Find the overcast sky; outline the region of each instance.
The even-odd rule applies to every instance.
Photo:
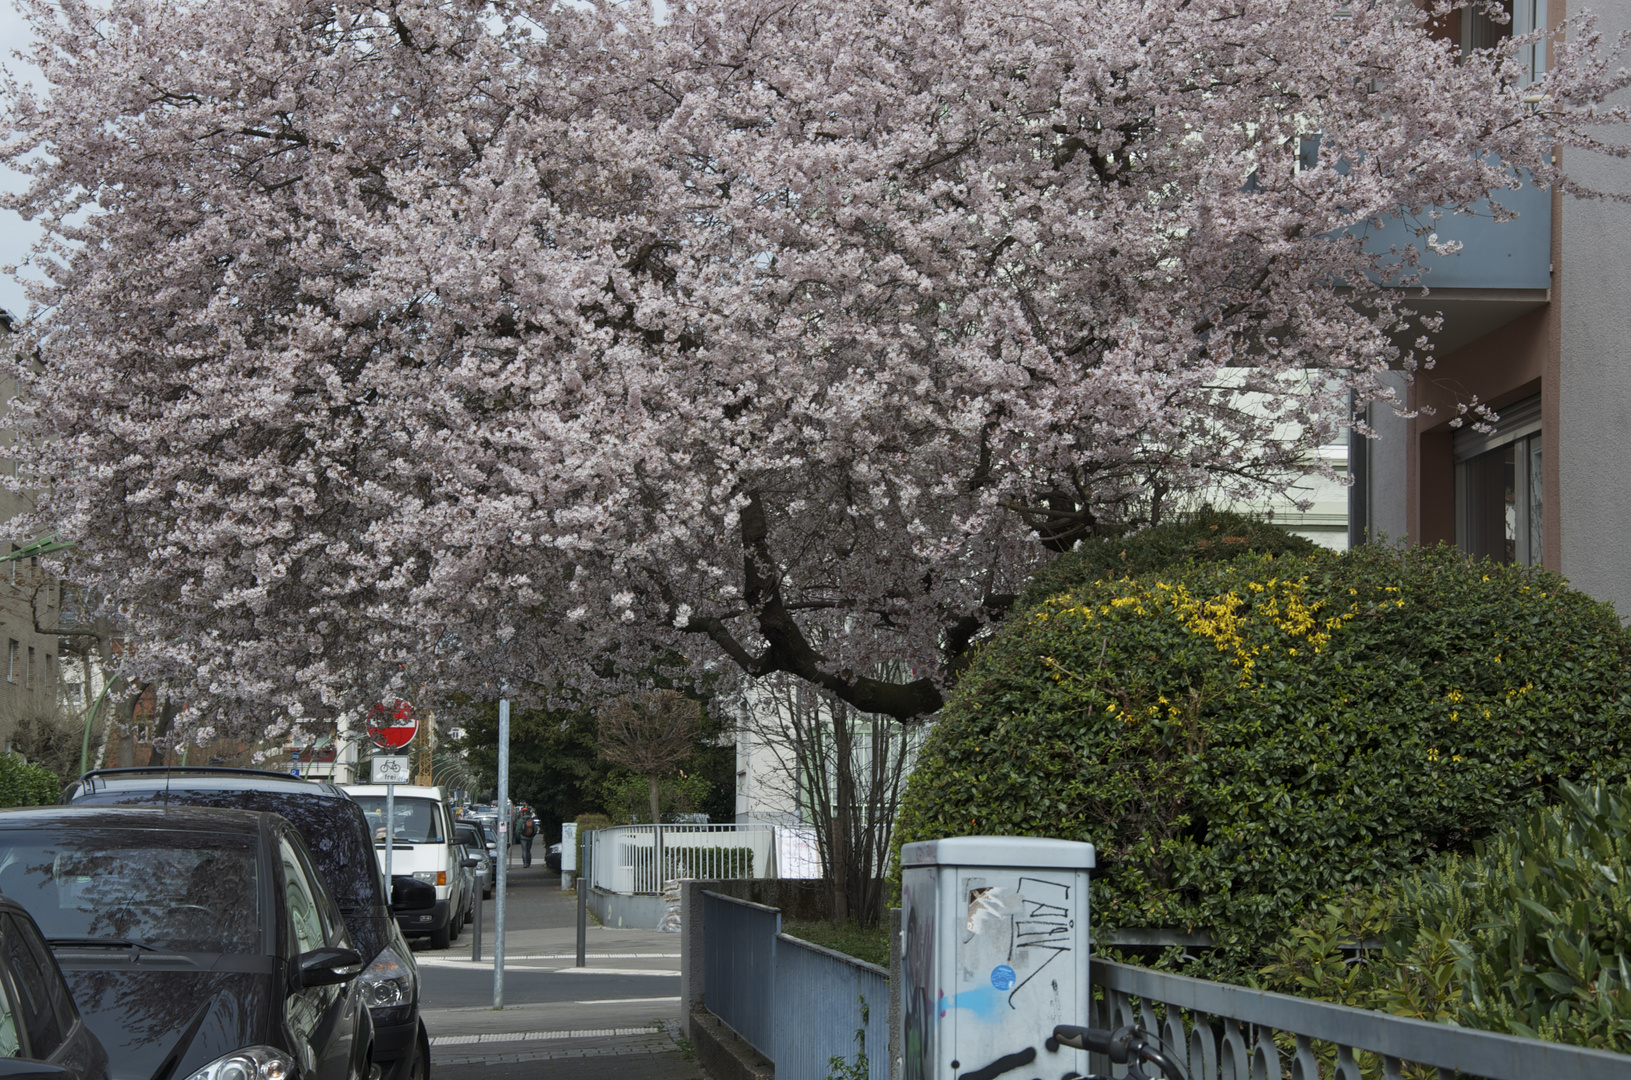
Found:
[[[29,246],[37,235],[37,230],[9,211],[0,209],[0,267],[18,263],[26,254]],[[21,72],[21,64],[11,54],[23,44],[29,34],[23,19],[9,0],[0,0],[0,52],[7,70]],[[0,273],[0,308],[20,314],[26,310],[26,304],[21,287],[12,275]],[[0,167],[0,187],[8,191],[21,190],[24,178],[9,170]]]

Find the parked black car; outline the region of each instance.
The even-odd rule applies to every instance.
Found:
[[[38,1078],[50,1076],[66,1080],[108,1080],[108,1058],[105,1049],[79,1015],[62,974],[34,921],[23,907],[11,899],[0,897],[0,1076]]]
[[[389,905],[368,825],[360,807],[336,785],[307,781],[285,773],[216,767],[107,769],[87,773],[64,793],[61,801],[76,804],[229,807],[278,813],[296,826],[335,896],[352,943],[366,963],[360,980],[374,1025],[374,1062],[381,1068],[382,1080],[428,1080],[431,1071],[428,1038],[419,1015],[420,981],[415,960],[392,912],[430,909],[435,899],[434,888],[405,875],[395,875]]]
[[[224,809],[88,806],[16,809],[0,812],[0,892],[21,904],[34,919],[54,953],[83,1019],[108,1051],[112,1080],[365,1080],[371,1072],[372,1026],[359,978],[363,957],[353,948],[337,906],[295,827],[276,814]]]

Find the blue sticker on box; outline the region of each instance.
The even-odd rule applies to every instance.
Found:
[[[1017,981],[1016,973],[1011,966],[1005,964],[996,966],[992,971],[990,977],[992,985],[998,990],[1003,991],[1011,989]]]

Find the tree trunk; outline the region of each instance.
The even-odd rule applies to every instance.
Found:
[[[158,710],[158,715],[153,726],[152,734],[148,767],[161,767],[167,764],[168,747],[161,748],[161,743],[166,742],[178,710],[173,700],[167,695],[164,705]]]
[[[855,849],[852,838],[854,807],[852,715],[845,704],[834,701],[831,708],[834,736],[836,814],[834,826],[833,895],[833,921],[835,926],[844,924],[850,913],[850,892],[853,875],[853,856]]]
[[[118,753],[118,766],[123,767],[132,767],[135,763],[135,716],[138,705],[145,691],[145,687],[138,686],[137,691],[120,704],[118,710],[120,733]]]
[[[654,826],[660,824],[659,781],[657,774],[652,773],[648,775],[648,793],[651,816],[651,822]]]

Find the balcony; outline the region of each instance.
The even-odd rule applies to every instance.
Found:
[[[1527,186],[1499,194],[1500,202],[1519,216],[1513,221],[1495,222],[1486,202],[1477,204],[1469,214],[1447,214],[1435,224],[1440,240],[1461,242],[1461,249],[1453,255],[1423,254],[1423,282],[1431,292],[1410,306],[1420,311],[1443,314],[1444,326],[1435,337],[1435,352],[1443,356],[1546,304],[1550,298],[1552,202],[1550,190]],[[1401,219],[1394,225],[1368,229],[1367,249],[1379,252],[1417,240]]]

